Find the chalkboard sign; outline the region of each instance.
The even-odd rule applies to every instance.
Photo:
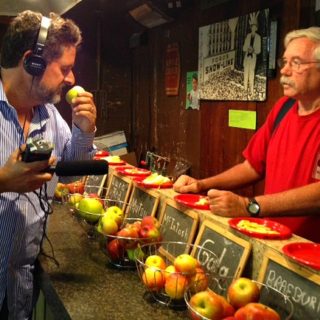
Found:
[[[104,196],[106,192],[105,193],[106,189],[104,187],[107,177],[107,175],[89,175],[91,176],[87,176],[85,182],[85,192],[90,193],[95,193],[99,195],[100,196]]]
[[[294,310],[291,320],[302,320],[300,319],[316,320],[320,320],[320,276],[308,270],[280,255],[270,250],[269,249],[264,256],[261,269],[259,276],[258,281],[263,283],[281,292],[289,297],[293,304]],[[272,293],[271,291],[265,299],[269,299],[271,303],[276,303],[276,297],[272,297]]]
[[[251,251],[251,244],[247,241],[242,239],[227,231],[223,228],[218,226],[212,222],[205,220],[202,224],[199,231],[194,244],[195,244],[192,253],[208,270],[212,269],[214,262],[209,259],[206,250],[213,252],[218,258],[218,265],[219,275],[226,279],[227,285],[236,277],[240,276],[242,273]],[[197,248],[202,246],[204,250]]]
[[[125,177],[121,177],[115,174],[112,174],[112,175],[108,189],[107,195],[108,205],[116,205],[122,208],[122,210],[125,210],[127,205],[131,190],[132,186],[132,181],[129,179]]]
[[[189,253],[190,248],[187,244],[191,244],[194,239],[195,233],[198,227],[199,221],[199,216],[197,212],[187,209],[183,211],[177,206],[175,201],[169,199],[164,203],[159,220],[161,224],[161,230],[164,241],[169,242],[167,241],[181,242],[186,243],[186,247],[182,246],[179,246],[179,250],[168,252],[162,248],[162,253],[167,255],[170,258],[174,258],[173,257],[183,253]]]
[[[134,186],[130,198],[129,203],[126,209],[126,213],[127,217],[134,218],[142,218],[149,215],[155,216],[158,207],[160,195],[154,191],[150,190],[147,191],[137,186]]]

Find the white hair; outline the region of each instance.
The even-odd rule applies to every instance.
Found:
[[[288,45],[292,40],[304,37],[309,39],[317,44],[317,46],[314,51],[314,57],[316,60],[320,60],[320,27],[316,27],[315,26],[304,29],[300,29],[294,30],[288,33],[285,38],[284,41],[284,45],[286,49]]]

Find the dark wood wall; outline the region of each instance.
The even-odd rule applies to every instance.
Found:
[[[270,8],[270,15],[279,21],[278,56],[282,53],[282,41],[285,33],[292,29],[312,25],[314,21],[314,0],[258,0],[254,1],[240,0],[231,0],[203,11],[200,6],[200,0],[188,0],[186,5],[171,23],[152,29],[144,29],[129,16],[126,5],[127,0],[84,0],[64,15],[71,18],[82,28],[84,40],[82,48],[78,55],[75,71],[77,83],[94,92],[96,97],[98,110],[97,133],[99,135],[119,130],[125,130],[130,150],[134,150],[139,161],[145,156],[147,150],[151,150],[161,155],[170,157],[173,162],[177,159],[183,159],[191,163],[191,174],[196,177],[203,177],[215,174],[243,160],[241,154],[254,131],[228,127],[228,109],[236,109],[257,111],[257,127],[261,126],[273,104],[282,94],[278,73],[275,79],[268,79],[267,98],[266,102],[201,101],[200,111],[185,109],[186,72],[196,70],[198,65],[198,29],[202,26],[265,8]],[[165,79],[165,51],[168,43],[178,42],[180,49],[181,73],[179,95],[171,97],[166,96],[164,83]],[[70,124],[70,109],[63,99],[58,108]],[[140,33],[146,36],[140,45],[134,46],[130,45],[130,38]],[[260,184],[253,188],[242,192],[261,192],[264,185]],[[8,20],[3,17],[0,32]]]
[[[192,165],[191,175],[198,177],[204,177],[215,174],[243,160],[242,151],[255,131],[228,127],[228,109],[236,109],[257,111],[257,127],[261,126],[275,101],[283,94],[279,82],[279,74],[273,79],[268,80],[267,98],[266,102],[201,101],[200,111],[190,110],[185,110],[185,94],[186,72],[197,70],[198,56],[198,27],[269,7],[271,16],[279,21],[279,42],[278,55],[282,53],[282,41],[285,33],[292,29],[307,26],[313,23],[314,1],[290,0],[250,1],[236,0],[205,10],[201,10],[199,2],[195,2],[194,6],[183,12],[177,21],[149,32],[149,42],[147,46],[137,48],[134,53],[134,64],[136,68],[134,72],[134,103],[135,117],[134,144],[138,154],[143,153],[148,149],[152,149],[159,153],[174,158],[182,158],[188,160]],[[181,61],[181,79],[179,95],[175,97],[169,97],[165,95],[164,84],[164,63],[166,44],[178,41],[180,47]],[[251,189],[242,191],[243,193],[262,192],[263,184],[260,184]]]

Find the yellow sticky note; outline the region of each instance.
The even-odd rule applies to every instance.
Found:
[[[251,111],[235,110],[230,109],[229,112],[229,121],[228,123],[229,127],[233,127],[256,130],[256,113],[255,111]]]

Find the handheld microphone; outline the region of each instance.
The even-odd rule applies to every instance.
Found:
[[[74,161],[65,161],[57,162],[57,164],[49,167],[46,171],[52,173],[56,173],[57,176],[75,176],[98,175],[104,175],[108,173],[108,162],[104,160],[76,160]]]

